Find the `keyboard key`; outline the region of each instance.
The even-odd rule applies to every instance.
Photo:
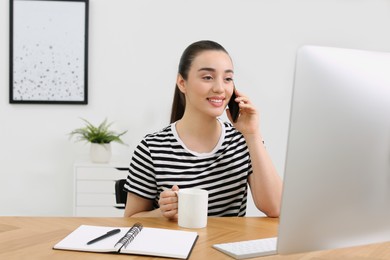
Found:
[[[277,248],[277,240],[276,236],[271,238],[268,238],[252,240],[243,241],[227,243],[213,245],[214,248],[236,259],[243,259],[255,257],[262,256],[272,255],[277,253],[276,246]]]

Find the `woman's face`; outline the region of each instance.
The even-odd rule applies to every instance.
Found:
[[[189,71],[187,80],[185,80],[179,75],[177,84],[186,97],[186,105],[185,112],[194,115],[204,115],[215,118],[221,115],[224,111],[233,92],[233,64],[228,54],[222,51],[202,51],[193,61]]]

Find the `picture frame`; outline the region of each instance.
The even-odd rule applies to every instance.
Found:
[[[88,104],[88,30],[89,0],[10,0],[10,80],[9,103],[52,104]]]

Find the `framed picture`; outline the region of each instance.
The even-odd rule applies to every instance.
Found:
[[[10,0],[10,103],[64,104],[88,104],[88,10],[89,4],[88,0]]]

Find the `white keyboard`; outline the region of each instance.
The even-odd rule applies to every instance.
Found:
[[[236,259],[243,259],[255,257],[262,256],[272,255],[277,253],[276,246],[277,248],[277,240],[276,236],[271,238],[259,239],[228,243],[218,244],[213,245],[214,248]]]

